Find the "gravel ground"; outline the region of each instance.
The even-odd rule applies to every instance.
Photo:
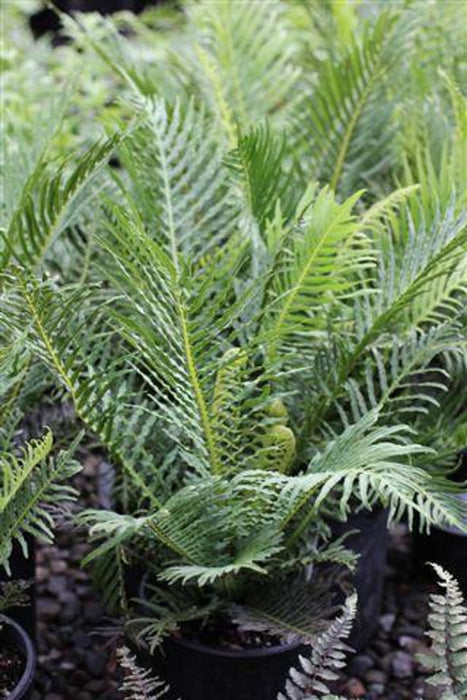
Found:
[[[37,635],[38,667],[32,700],[119,700],[119,674],[115,659],[115,640],[96,633],[96,629],[107,626],[108,621],[87,572],[80,567],[80,562],[89,549],[85,539],[85,534],[65,522],[59,526],[54,546],[38,546],[36,552]],[[75,479],[74,484],[79,491],[81,504],[90,507],[98,507],[97,489],[98,471],[101,460],[90,454],[84,461],[84,469]]]
[[[87,573],[80,568],[80,562],[88,550],[84,534],[64,523],[60,526],[54,547],[38,545],[36,555],[38,635],[38,671],[33,700],[120,700],[119,673],[115,660],[115,639],[97,634],[95,629],[109,624]],[[438,697],[424,681],[424,673],[413,655],[427,650],[423,636],[427,611],[427,597],[431,585],[416,576],[411,563],[411,539],[404,527],[400,526],[392,532],[383,603],[378,633],[372,643],[358,655],[352,657],[337,690],[350,698],[363,698],[367,700],[429,700]],[[99,457],[88,455],[84,462],[84,471],[74,479],[81,495],[81,505],[96,507],[98,474],[103,465]]]

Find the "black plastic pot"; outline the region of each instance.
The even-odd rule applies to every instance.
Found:
[[[143,659],[169,682],[174,692],[167,699],[174,700],[180,696],[187,700],[276,700],[278,692],[283,689],[290,666],[296,666],[299,654],[305,648],[299,643],[247,651],[231,651],[210,647],[200,643],[182,639],[171,638],[164,643],[161,654]],[[359,611],[349,643],[357,650],[365,646],[375,632],[378,625],[384,580],[388,539],[387,520],[387,511],[379,509],[372,512],[366,511],[353,515],[344,523],[334,523],[332,528],[336,537],[352,530],[359,530],[347,538],[346,545],[361,556],[353,581],[360,600]],[[139,597],[144,600],[145,575],[143,576]],[[134,571],[135,583],[141,573]]]
[[[345,523],[333,523],[332,528],[333,534],[337,537],[353,530],[358,530],[356,534],[351,534],[345,541],[345,546],[358,554],[359,558],[356,572],[353,578],[353,583],[358,595],[358,610],[349,643],[357,651],[366,646],[376,631],[378,626],[381,607],[388,544],[387,511],[381,508],[371,511],[364,511],[350,515]]]
[[[25,538],[27,542],[28,550],[28,557],[26,558],[21,548],[17,542],[14,543],[12,553],[9,559],[11,574],[9,577],[3,568],[0,568],[0,582],[24,580],[31,582],[32,585],[28,588],[27,593],[29,601],[27,605],[19,607],[13,607],[8,610],[10,616],[23,627],[32,638],[35,638],[35,633],[36,619],[34,581],[35,575],[35,539],[31,536],[26,534]]]
[[[16,622],[12,619],[4,615],[0,615],[0,649],[3,640],[7,641],[15,646],[23,656],[25,664],[24,671],[15,688],[8,697],[8,700],[26,700],[29,696],[29,692],[32,686],[36,665],[36,653],[31,639],[24,629]]]
[[[442,566],[456,577],[463,590],[467,595],[467,534],[454,528],[447,528],[432,527],[430,534],[416,532],[413,541],[413,550],[416,567],[422,569],[426,562],[434,562]],[[467,482],[467,448],[459,452],[459,468],[453,475],[453,480],[459,483]],[[465,504],[467,525],[467,493],[458,496]],[[435,579],[435,574],[426,567],[425,571]]]
[[[171,684],[171,694],[167,696],[167,700],[175,700],[181,696],[185,700],[277,700],[277,695],[283,688],[290,667],[297,665],[299,652],[303,651],[303,646],[298,643],[261,649],[242,651],[232,651],[214,648],[198,643],[186,640],[170,639],[163,644],[163,656],[151,657],[153,668]]]
[[[76,12],[99,12],[104,15],[115,13],[123,10],[135,13],[140,13],[147,7],[154,6],[163,2],[165,0],[55,0],[54,5],[59,9],[65,12],[71,13]],[[48,32],[57,33],[61,28],[61,22],[54,10],[45,8],[37,11],[29,17],[29,24],[35,38],[37,38]]]

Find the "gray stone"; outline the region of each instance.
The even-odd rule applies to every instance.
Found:
[[[366,654],[359,654],[351,659],[349,663],[349,670],[351,674],[360,677],[364,677],[367,672],[374,667],[375,664],[373,659],[370,655]]]
[[[388,613],[381,616],[379,621],[381,627],[385,632],[389,633],[391,630],[394,624],[396,617],[397,616],[393,613]]]
[[[391,666],[392,673],[394,677],[399,678],[409,678],[413,676],[414,670],[414,663],[412,655],[406,652],[402,651],[398,651],[393,654]]]

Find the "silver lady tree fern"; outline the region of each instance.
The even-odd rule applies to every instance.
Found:
[[[9,213],[3,248],[1,330],[6,348],[19,348],[24,373],[36,368],[72,401],[79,419],[105,446],[118,468],[118,510],[85,513],[96,547],[90,558],[110,605],[129,611],[123,584],[124,564],[138,558],[153,573],[151,616],[130,624],[154,646],[180,624],[220,614],[251,621],[281,635],[309,636],[321,628],[322,603],[313,599],[312,565],[325,560],[353,564],[340,543],[330,544],[325,516],[346,517],[352,508],[387,506],[390,520],[417,516],[422,526],[443,522],[463,528],[465,511],[443,470],[455,449],[432,430],[441,410],[465,423],[463,409],[444,400],[466,375],[464,339],[467,231],[460,151],[465,130],[464,101],[448,77],[451,110],[442,157],[404,131],[404,149],[394,136],[398,117],[411,106],[399,95],[399,56],[415,81],[417,13],[408,8],[369,21],[344,47],[328,45],[322,62],[311,49],[289,4],[252,3],[244,15],[236,2],[212,3],[206,16],[191,6],[182,33],[175,33],[174,44],[197,58],[182,70],[172,47],[163,58],[168,69],[162,96],[155,96],[154,83],[125,62],[125,41],[113,32],[96,42],[94,28],[73,25],[72,29],[127,85],[119,134],[64,163],[58,173],[40,160]],[[112,178],[104,164],[114,150],[122,167]],[[315,19],[324,33],[335,20],[327,15]],[[75,250],[74,265],[67,266],[66,241]],[[375,138],[374,127],[383,123],[384,143]],[[93,220],[84,246],[74,245]],[[309,65],[314,66],[313,81],[304,80]],[[178,80],[195,96],[188,99]],[[75,270],[83,262],[85,276]]]

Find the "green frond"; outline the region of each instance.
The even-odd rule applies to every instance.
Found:
[[[95,287],[70,286],[59,290],[51,279],[41,283],[16,270],[15,274],[9,276],[3,294],[6,304],[0,310],[0,322],[13,333],[22,336],[27,331],[27,346],[55,375],[58,385],[70,395],[78,416],[105,444],[116,461],[122,465],[124,472],[134,485],[137,500],[146,499],[157,507],[159,502],[141,470],[144,459],[144,439],[154,426],[154,418],[147,415],[145,401],[136,399],[140,391],[136,389],[112,343],[112,330],[103,320],[100,298]],[[128,432],[122,429],[122,424],[133,429]]]
[[[47,168],[41,160],[25,183],[20,200],[10,222],[7,230],[0,240],[1,248],[0,269],[5,270],[11,261],[15,262],[31,269],[38,270],[42,267],[48,250],[60,233],[70,224],[77,208],[82,207],[84,197],[91,201],[97,194],[88,186],[108,159],[120,138],[116,136],[103,142],[96,143],[79,159],[78,164],[71,168],[67,159],[57,168]]]
[[[332,189],[348,192],[364,185],[389,164],[390,154],[392,99],[384,92],[388,75],[394,70],[400,46],[394,47],[394,36],[403,45],[401,27],[396,22],[393,13],[383,12],[374,25],[367,25],[361,37],[357,35],[341,57],[330,56],[320,65],[317,83],[305,87],[304,95],[296,106],[296,140],[297,165],[302,169],[305,179],[316,178],[322,183],[329,182]]]
[[[410,463],[419,455],[427,454],[430,450],[424,446],[412,443],[408,438],[412,430],[403,425],[377,427],[378,413],[373,410],[368,412],[356,423],[351,425],[329,442],[322,453],[317,453],[312,459],[308,467],[310,474],[326,474],[327,478],[315,501],[315,507],[319,506],[334,489],[341,488],[340,505],[343,514],[348,506],[350,498],[356,498],[370,510],[378,499],[389,508],[389,522],[406,514],[411,525],[415,512],[419,514],[422,524],[428,527],[437,522],[448,521],[464,530],[464,510],[453,492],[453,484],[443,477],[435,478]],[[298,527],[298,533],[304,526],[303,521]]]
[[[146,98],[138,94],[135,99],[141,122],[120,149],[122,161],[130,176],[131,188],[140,216],[152,238],[166,249],[176,269],[180,269],[183,257],[193,263],[222,242],[227,241],[234,231],[238,222],[239,207],[227,186],[228,171],[222,162],[223,152],[211,134],[212,125],[203,108],[191,100],[186,104],[178,101],[172,106],[160,98]]]
[[[420,188],[419,184],[414,184],[404,187],[398,188],[382,199],[377,201],[368,209],[363,214],[360,221],[362,229],[371,231],[383,237],[386,233],[386,225],[390,218],[391,214],[399,210]]]
[[[188,47],[181,42],[173,48],[182,55],[173,58],[174,66],[180,80],[189,85],[191,95],[195,90],[206,100],[232,147],[236,145],[236,129],[238,125],[243,132],[264,117],[271,116],[280,120],[282,107],[292,97],[299,71],[293,60],[294,46],[288,41],[287,26],[281,3],[259,3],[239,4],[233,0],[222,0],[215,3],[204,2],[188,6],[189,21],[187,27]]]
[[[402,340],[399,336],[395,336],[382,348],[372,347],[364,361],[361,381],[351,378],[345,384],[346,398],[341,397],[335,406],[345,425],[357,421],[370,410],[377,409],[388,423],[395,423],[401,420],[407,420],[407,415],[428,414],[432,406],[439,406],[443,395],[449,388],[449,373],[441,367],[430,366],[433,359],[449,351],[459,355],[463,335],[460,327],[444,323],[424,331],[413,330]]]
[[[441,278],[445,279],[463,256],[467,239],[466,214],[457,215],[451,206],[447,211],[439,215],[428,231],[422,224],[417,231],[410,226],[408,239],[403,247],[396,252],[393,247],[379,254],[378,269],[377,291],[361,300],[356,299],[356,336],[358,341],[351,359],[352,364],[363,350],[384,333],[396,327],[401,330],[412,324],[411,311],[424,298],[426,303],[429,292],[436,294],[440,292],[435,282]],[[424,320],[429,320],[435,310],[441,314],[442,307],[449,307],[443,285],[441,289],[441,295],[428,305],[426,313],[423,318],[419,318],[419,328]],[[449,321],[452,314],[448,310],[442,317]]]
[[[298,204],[297,193],[290,186],[291,173],[285,171],[286,138],[284,134],[275,134],[267,122],[249,130],[246,134],[239,136],[236,148],[229,152],[225,161],[235,175],[238,182],[241,197],[246,201],[247,209],[259,226],[260,232],[264,230],[267,221],[273,219],[279,202],[282,214],[287,221],[292,217]]]
[[[49,431],[41,440],[31,440],[25,447],[21,457],[17,457],[13,454],[0,454],[0,524],[2,535],[0,547],[0,564],[9,572],[8,560],[11,553],[14,540],[18,541],[25,555],[27,555],[27,544],[23,534],[27,533],[39,537],[47,542],[52,542],[53,512],[61,505],[73,499],[76,494],[75,490],[65,482],[81,469],[71,456],[81,436],[77,438],[67,451],[62,452],[54,459],[49,457],[52,447],[52,436]]]
[[[322,310],[350,294],[354,285],[352,275],[364,256],[358,236],[359,228],[352,210],[362,193],[357,193],[341,204],[336,203],[333,193],[325,187],[315,196],[311,189],[298,207],[303,213],[303,220],[299,228],[285,231],[280,238],[276,233],[270,243],[279,250],[270,250],[273,257],[273,267],[269,273],[271,277],[263,318],[263,322],[271,356],[274,349],[298,335],[304,335],[322,327],[323,317]]]

